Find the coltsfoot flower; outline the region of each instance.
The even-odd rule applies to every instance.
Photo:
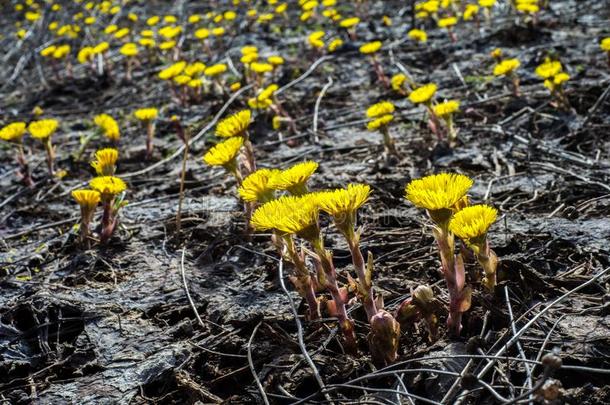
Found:
[[[493,73],[496,76],[507,76],[514,72],[518,68],[520,67],[520,61],[517,59],[504,59],[494,66]]]
[[[238,183],[241,183],[242,177],[237,165],[236,158],[245,140],[241,137],[231,137],[222,142],[219,143],[213,147],[204,155],[203,159],[205,163],[211,166],[222,166],[237,178]]]
[[[294,195],[302,195],[307,193],[308,191],[306,183],[311,176],[318,168],[318,163],[311,161],[305,161],[294,165],[287,169],[283,170],[272,177],[269,181],[268,186],[273,189],[278,190],[285,190]]]
[[[96,151],[95,156],[95,160],[91,164],[91,165],[99,176],[113,176],[115,172],[116,167],[116,163],[118,159],[118,150],[113,148],[104,148]]]
[[[226,118],[219,122],[216,128],[216,135],[220,137],[224,137],[226,138],[240,136],[238,137],[243,137],[249,126],[251,121],[251,110],[242,110]]]
[[[44,119],[31,122],[28,126],[28,130],[33,137],[40,140],[44,145],[47,157],[47,165],[49,174],[52,178],[55,174],[54,169],[55,152],[52,144],[51,137],[56,131],[59,125],[58,121],[54,119]]]
[[[92,179],[89,184],[92,189],[100,193],[103,209],[100,238],[102,244],[109,239],[117,225],[118,213],[122,205],[122,199],[117,197],[127,189],[125,182],[117,176],[99,176]]]
[[[114,176],[99,176],[92,179],[89,184],[91,188],[97,191],[102,195],[102,199],[109,197],[113,197],[125,191],[127,187],[124,181],[118,177]]]
[[[158,114],[158,110],[155,108],[142,108],[140,109],[139,109],[134,112],[134,116],[139,120],[144,122],[151,121],[157,118]]]
[[[440,226],[446,229],[449,220],[452,214],[452,209],[466,194],[473,184],[473,180],[463,174],[444,173],[440,173],[411,181],[406,188],[406,198],[416,206],[427,210],[433,220]]]
[[[428,104],[431,100],[437,91],[437,87],[435,83],[430,83],[417,88],[410,93],[409,98],[410,101],[415,104],[422,104],[420,103]]]
[[[146,136],[146,156],[148,160],[152,157],[153,149],[153,141],[155,129],[154,121],[158,116],[158,110],[155,108],[142,108],[135,111],[134,115],[146,128],[147,133]]]
[[[316,198],[313,194],[306,194],[302,196],[283,196],[275,200],[270,201],[262,205],[255,210],[251,218],[251,224],[257,230],[267,230],[274,229],[286,234],[296,234],[308,240],[313,237],[315,239],[319,238],[318,219],[318,208]]]
[[[411,29],[407,34],[408,37],[418,42],[424,43],[427,42],[427,34],[424,30],[418,29]]]
[[[454,124],[453,115],[459,111],[460,102],[456,100],[450,100],[434,105],[432,108],[435,116],[443,120],[447,128],[449,144],[452,145],[456,142],[457,138],[457,133],[455,129]]]
[[[268,187],[269,180],[280,172],[278,169],[259,169],[246,177],[239,188],[238,191],[242,199],[248,202],[255,202],[264,203],[274,199],[274,190]]]
[[[94,190],[79,189],[81,190],[74,190],[71,194],[75,201],[79,204],[81,213],[80,228],[80,239],[81,243],[86,242],[89,234],[89,226],[97,206],[101,200],[101,196],[99,192]]]
[[[366,113],[367,117],[372,118],[376,118],[384,115],[393,113],[395,111],[395,107],[392,103],[387,101],[383,101],[372,105],[367,109]]]
[[[107,114],[100,114],[94,117],[94,123],[102,130],[104,135],[111,141],[116,142],[120,139],[120,130],[118,124],[115,119],[111,116]]]
[[[547,58],[546,60],[535,69],[535,73],[543,79],[548,79],[556,75],[562,71],[562,64],[558,61],[551,60]]]
[[[31,177],[28,163],[24,151],[22,139],[26,129],[26,124],[23,122],[14,122],[3,127],[0,131],[0,139],[1,139],[14,145],[17,149],[17,161],[20,167],[18,175],[19,174],[23,183],[28,187],[32,187],[34,183]]]
[[[381,49],[382,45],[382,41],[375,41],[367,43],[366,43],[362,45],[359,49],[360,53],[367,55],[369,54],[373,54],[377,52]]]
[[[449,229],[456,235],[465,242],[468,247],[473,251],[484,272],[483,284],[489,291],[493,291],[496,284],[496,272],[498,259],[494,251],[490,249],[487,238],[487,234],[490,227],[497,219],[497,210],[487,205],[474,205],[465,208],[456,213],[450,222]]]
[[[25,122],[14,122],[3,127],[0,131],[0,139],[8,142],[21,143],[23,135],[25,134],[26,126]]]
[[[315,193],[319,207],[333,217],[339,230],[349,235],[353,235],[354,228],[356,220],[356,211],[367,202],[371,192],[370,186],[365,184],[349,184],[347,188]]]

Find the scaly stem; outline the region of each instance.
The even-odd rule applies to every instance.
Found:
[[[100,240],[103,244],[109,239],[113,232],[116,224],[116,221],[113,214],[113,208],[112,206],[114,198],[113,196],[108,197],[103,195],[103,210],[101,226]]]
[[[485,240],[484,245],[481,247],[476,255],[478,261],[482,267],[485,275],[481,283],[486,287],[489,292],[493,292],[496,284],[496,272],[498,261],[498,259],[494,251],[490,249],[489,244],[487,240]]]
[[[47,157],[47,163],[49,175],[53,178],[55,174],[54,169],[54,160],[55,156],[53,148],[51,141],[51,137],[49,135],[44,141],[44,145]]]
[[[34,183],[30,174],[29,165],[25,156],[23,145],[20,141],[17,145],[18,149],[17,161],[20,166],[20,174],[23,182],[25,186],[29,187],[33,187]]]
[[[293,284],[299,293],[308,302],[308,311],[310,320],[320,319],[320,312],[319,303],[316,297],[315,292],[314,285],[303,258],[297,251],[291,234],[287,236],[283,238],[289,257],[295,267],[295,272],[294,281],[291,277]]]
[[[367,315],[367,319],[370,321],[372,317],[377,314],[377,310],[372,283],[366,273],[366,264],[360,249],[357,237],[350,238],[346,236],[348,244],[352,257],[352,261],[356,271],[360,288],[359,288],[363,305]]]
[[[336,272],[332,261],[332,257],[325,249],[321,237],[311,241],[314,250],[318,257],[321,266],[325,276],[325,286],[333,298],[336,314],[341,329],[343,333],[348,351],[355,352],[357,347],[353,321],[348,316],[345,306],[345,302],[337,283]]]
[[[391,137],[387,125],[385,125],[380,128],[380,132],[382,133],[386,154],[391,154],[397,157],[399,156],[395,146],[394,140]]]
[[[153,149],[154,126],[154,123],[150,120],[146,122],[147,129],[146,148],[146,158],[149,159],[152,157]]]

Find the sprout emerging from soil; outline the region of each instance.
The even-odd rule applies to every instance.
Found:
[[[211,166],[222,166],[237,179],[238,184],[241,184],[243,178],[237,162],[237,158],[244,141],[242,137],[233,137],[227,139],[224,141],[219,143],[210,149],[203,157],[205,163]]]
[[[101,196],[103,211],[100,236],[101,243],[105,243],[109,239],[116,228],[118,220],[118,212],[125,203],[120,195],[125,191],[127,187],[123,180],[114,176],[100,176],[92,179],[89,184],[92,189],[98,191]]]
[[[23,146],[23,136],[26,130],[26,124],[23,122],[14,122],[3,127],[0,131],[0,139],[10,143],[17,148],[17,154],[16,158],[20,168],[18,174],[25,186],[30,187],[34,185],[30,172],[28,163],[25,154]]]
[[[438,139],[442,139],[440,123],[438,118],[434,112],[433,108],[433,100],[435,93],[436,95],[437,87],[435,83],[429,83],[414,89],[408,96],[409,100],[414,104],[422,104],[426,107],[429,117],[428,125],[432,132],[437,135]]]
[[[488,291],[492,292],[496,284],[496,271],[498,259],[493,250],[491,250],[487,239],[487,233],[490,226],[496,221],[497,215],[496,209],[486,205],[474,205],[465,208],[457,212],[450,221],[449,230],[459,237],[473,251],[484,271],[483,285],[487,288]]]
[[[535,71],[538,76],[544,79],[544,86],[549,89],[553,98],[558,106],[566,110],[570,110],[571,108],[570,104],[564,91],[563,84],[569,80],[570,76],[563,71],[563,67],[560,61],[549,59],[551,58],[546,58],[544,62],[537,67]]]
[[[361,54],[368,55],[370,56],[372,65],[377,76],[378,81],[381,82],[387,89],[390,85],[389,80],[385,74],[382,66],[377,58],[377,54],[382,46],[382,41],[374,41],[367,43],[363,44],[359,49]]]
[[[45,119],[31,122],[28,126],[28,130],[33,138],[40,140],[43,144],[46,152],[48,172],[51,177],[55,176],[54,166],[55,152],[51,140],[52,136],[56,131],[59,125],[58,121],[54,119]]]
[[[158,115],[158,110],[155,108],[142,108],[135,111],[134,115],[142,124],[146,129],[147,136],[146,137],[146,158],[149,159],[152,157],[153,149],[153,143],[155,128],[155,121]]]
[[[508,77],[511,81],[513,94],[517,97],[520,95],[519,78],[515,71],[520,67],[520,61],[517,59],[505,59],[500,61],[494,66],[493,71],[494,76],[503,76]]]
[[[449,100],[438,104],[434,105],[432,109],[435,116],[443,120],[445,124],[447,131],[447,136],[450,146],[454,146],[457,140],[457,132],[454,126],[454,122],[453,117],[455,113],[459,111],[460,102],[456,100]]]
[[[395,144],[389,133],[389,125],[394,119],[393,113],[396,107],[391,102],[385,101],[383,102],[377,103],[369,107],[366,112],[367,117],[371,119],[367,124],[367,129],[370,131],[378,131],[382,133],[386,158],[390,155],[399,156],[395,146]]]
[[[465,271],[462,257],[454,253],[455,246],[454,235],[449,228],[449,223],[455,207],[466,194],[474,182],[466,176],[458,174],[441,173],[414,180],[406,186],[406,198],[417,207],[426,209],[429,216],[434,223],[433,232],[441,256],[442,272],[447,284],[450,299],[449,308],[448,327],[451,333],[458,336],[461,330],[461,314],[470,308],[471,290],[465,283]]]
[[[421,285],[411,292],[411,297],[401,303],[396,312],[396,318],[401,325],[413,324],[421,319],[425,320],[428,331],[428,335],[430,342],[436,341],[438,334],[438,319],[437,314],[439,305],[435,297],[432,288],[426,285]]]
[[[331,252],[325,249],[318,222],[319,212],[316,194],[307,194],[302,196],[285,196],[264,204],[257,209],[252,216],[251,222],[255,230],[265,230],[274,229],[283,234],[296,235],[308,241],[315,252],[314,259],[319,269],[317,273],[318,283],[329,291],[333,299],[330,308],[331,312],[338,317],[339,324],[344,336],[347,348],[351,351],[356,351],[356,339],[353,322],[348,316],[344,305],[347,300],[347,290],[338,286],[336,273]]]
[[[79,233],[80,231],[80,242],[84,244],[87,243],[89,234],[89,227],[96,208],[102,198],[99,192],[95,190],[90,190],[82,189],[72,191],[72,196],[79,205],[81,213],[80,226]]]

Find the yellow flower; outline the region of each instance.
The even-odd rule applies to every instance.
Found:
[[[126,190],[126,185],[123,180],[117,177],[113,176],[99,176],[92,179],[89,184],[91,188],[97,191],[102,194],[102,198],[107,197],[111,197],[115,195],[119,194]]]
[[[322,40],[323,36],[324,38],[325,32],[323,31],[315,31],[308,36],[308,41],[311,46],[315,48],[320,48],[324,47],[324,43]]]
[[[110,176],[114,175],[116,162],[118,159],[118,150],[113,148],[104,148],[96,151],[95,156],[95,160],[91,162],[91,166],[95,169],[96,173],[101,176]]]
[[[544,82],[544,86],[550,90],[553,91],[558,87],[562,85],[562,84],[570,79],[570,77],[567,73],[563,72],[561,72],[557,74],[557,75],[550,79],[545,80]]]
[[[496,1],[497,0],[479,0],[478,2],[481,7],[490,8],[491,8],[495,5]]]
[[[344,19],[339,23],[340,27],[345,28],[351,28],[355,26],[360,22],[360,18],[356,17],[350,17],[352,18],[348,18]]]
[[[438,27],[441,28],[448,28],[453,26],[457,24],[457,18],[455,17],[445,17],[447,18],[443,18],[439,19],[438,23]]]
[[[494,76],[509,75],[514,71],[520,66],[520,61],[517,59],[505,59],[500,62],[494,66],[493,72]]]
[[[280,87],[276,84],[271,84],[264,89],[258,94],[257,98],[259,101],[263,101],[268,99],[272,99],[272,98],[274,94],[279,88]]]
[[[274,169],[259,169],[247,176],[243,181],[238,191],[243,200],[250,202],[254,202],[257,201],[263,203],[272,200],[274,197],[274,190],[268,187],[269,179],[281,171]]]
[[[474,182],[465,175],[449,173],[440,173],[411,181],[406,188],[406,198],[416,206],[422,208],[432,211],[451,209],[458,201],[464,197]]]
[[[126,43],[121,47],[119,51],[122,55],[130,57],[138,54],[138,49],[136,44],[134,43]]]
[[[266,63],[253,62],[250,65],[251,70],[255,72],[260,74],[269,72],[273,71],[273,65]]]
[[[241,83],[239,82],[234,82],[236,83],[232,83],[229,88],[230,88],[231,91],[235,92],[241,89]]]
[[[301,195],[306,193],[307,191],[306,183],[311,176],[318,168],[318,163],[311,161],[305,161],[294,165],[289,168],[279,172],[270,179],[268,186],[273,189],[280,190],[286,190],[295,195]]]
[[[366,114],[368,118],[374,118],[393,113],[396,107],[389,101],[384,101],[374,104],[367,109]]]
[[[446,118],[452,114],[458,111],[459,109],[460,102],[456,100],[450,100],[438,104],[433,106],[433,110],[436,116],[442,118]]]
[[[535,73],[542,78],[547,79],[552,77],[558,74],[562,69],[562,64],[558,61],[552,61],[547,58],[544,63],[541,64],[536,68]]]
[[[600,43],[600,47],[603,51],[610,52],[610,37],[606,37],[602,39]]]
[[[523,12],[529,14],[534,14],[538,12],[539,12],[539,6],[536,4],[525,3],[521,3],[516,5],[516,9],[521,12]]]
[[[268,108],[273,104],[272,100],[268,98],[264,99],[260,99],[257,97],[252,97],[254,98],[249,98],[247,102],[249,107],[253,109],[263,110]]]
[[[392,114],[386,114],[367,123],[367,129],[370,131],[374,131],[386,126],[395,118]]]
[[[318,216],[318,210],[315,196],[309,194],[302,196],[283,196],[278,199],[267,202],[256,209],[253,214],[250,222],[254,229],[260,231],[272,229],[289,234],[299,234],[307,238],[308,236],[319,237],[319,231],[317,226]]]
[[[459,211],[454,215],[449,224],[449,229],[461,239],[468,243],[474,242],[475,243],[484,241],[484,239],[490,226],[496,221],[497,215],[497,210],[487,205],[474,205],[465,208]]]
[[[222,64],[218,64],[212,65],[210,66],[205,69],[204,74],[207,76],[214,76],[219,75],[227,71],[227,66],[228,65],[220,63]]]
[[[96,190],[81,189],[70,192],[72,196],[86,214],[95,209],[95,207],[99,204],[101,197],[100,193]]]
[[[501,49],[500,48],[496,48],[490,52],[490,56],[497,59],[501,57],[502,55],[503,54]]]
[[[203,28],[202,28],[195,31],[195,37],[199,39],[205,39],[209,37],[210,33],[209,29]]]
[[[211,166],[221,166],[228,167],[231,171],[235,163],[235,159],[239,152],[242,146],[244,141],[242,137],[232,137],[212,147],[204,156],[203,159],[205,163]]]
[[[259,55],[257,54],[259,53],[248,53],[250,54],[243,55],[240,59],[240,60],[243,64],[248,65],[258,60]]]
[[[120,132],[118,124],[114,118],[107,114],[100,114],[94,117],[94,123],[103,130],[105,136],[113,141],[117,141],[120,137]]]
[[[423,103],[428,103],[434,95],[437,89],[437,87],[434,83],[430,83],[417,88],[409,94],[409,99],[412,103],[416,104]]]
[[[397,91],[401,89],[406,80],[406,76],[402,73],[399,73],[392,76],[391,81],[391,86],[393,90]]]
[[[146,22],[148,26],[153,26],[157,24],[160,20],[160,17],[158,16],[152,16],[147,19]]]
[[[159,44],[159,49],[162,50],[167,50],[171,49],[176,45],[176,41],[172,40],[168,40],[170,41],[165,41]]]
[[[134,115],[138,120],[148,122],[146,121],[151,121],[157,118],[158,114],[158,110],[155,108],[142,108],[135,111]]]
[[[10,142],[21,142],[21,139],[25,132],[26,128],[26,124],[23,122],[14,122],[3,127],[0,131],[0,139]]]
[[[407,33],[408,37],[414,40],[422,43],[427,41],[427,34],[424,30],[416,29],[412,29]]]
[[[464,11],[463,15],[463,19],[466,21],[472,20],[479,10],[478,6],[474,4],[467,4]]]
[[[240,51],[241,51],[242,55],[254,54],[258,53],[258,48],[255,46],[249,45],[245,45],[247,46],[242,47]]]
[[[328,47],[328,51],[332,53],[333,52],[343,45],[343,40],[342,40],[338,38],[337,39],[333,39],[329,44]]]
[[[105,52],[109,49],[109,43],[105,41],[98,44],[93,48],[94,54],[101,54]]]
[[[267,60],[270,64],[274,66],[278,66],[284,64],[284,58],[283,58],[280,56],[276,55],[272,55],[267,58]]]
[[[216,128],[216,135],[220,137],[225,137],[225,138],[238,136],[241,137],[243,136],[249,125],[251,120],[251,110],[243,110],[238,112],[227,117],[219,122]]]
[[[339,218],[353,215],[369,198],[371,191],[370,186],[365,184],[350,184],[344,189],[338,189],[330,191],[326,191],[315,193],[318,204],[321,210],[326,212],[335,218]]]
[[[37,139],[43,140],[48,138],[57,130],[59,123],[56,119],[44,119],[43,120],[35,121],[31,122],[28,126],[28,130],[32,136]]]
[[[375,53],[380,50],[382,46],[382,42],[380,41],[374,41],[362,45],[359,49],[362,54],[371,54]]]
[[[175,63],[159,72],[158,77],[163,80],[168,80],[172,79],[176,76],[183,72],[187,64],[185,61],[180,61],[176,63]]]
[[[220,36],[224,35],[226,31],[224,27],[215,27],[217,28],[213,28],[211,31],[214,36]]]
[[[77,59],[79,63],[83,64],[92,61],[94,54],[94,48],[89,46],[86,46],[79,50],[79,51],[77,55]]]
[[[183,74],[185,75],[179,75],[173,78],[173,80],[176,84],[180,85],[184,85],[188,84],[191,80],[191,77],[187,75]]]

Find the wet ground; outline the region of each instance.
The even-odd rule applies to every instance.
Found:
[[[403,199],[404,186],[412,179],[436,171],[458,171],[474,178],[471,200],[493,204],[502,215],[490,233],[491,244],[500,258],[499,283],[494,296],[476,292],[460,340],[444,336],[430,345],[423,325],[403,332],[397,366],[381,376],[371,361],[366,342],[368,330],[363,309],[357,303],[348,308],[356,320],[361,349],[357,356],[342,353],[334,319],[306,322],[304,304],[293,290],[286,296],[279,283],[277,255],[267,235],[245,235],[242,210],[232,179],[200,162],[203,152],[212,144],[214,123],[222,116],[244,107],[244,97],[212,97],[197,105],[178,107],[156,76],[159,66],[135,70],[132,84],[115,77],[92,77],[75,68],[75,80],[40,80],[37,53],[27,46],[6,58],[0,110],[2,120],[28,119],[35,105],[63,123],[54,139],[58,153],[57,166],[69,172],[60,183],[46,178],[43,150],[28,140],[36,188],[24,189],[15,178],[12,150],[4,143],[0,152],[0,237],[0,399],[7,403],[263,403],[257,380],[271,403],[311,403],[326,400],[299,346],[291,301],[299,312],[304,342],[331,399],[339,403],[410,403],[426,403],[418,397],[440,402],[448,391],[469,393],[463,403],[502,403],[474,377],[487,364],[482,355],[494,355],[519,332],[519,346],[513,343],[485,379],[504,397],[517,396],[531,375],[534,383],[542,378],[543,366],[531,370],[522,357],[535,361],[552,350],[564,363],[543,386],[548,396],[554,387],[561,393],[557,403],[609,404],[610,324],[608,301],[610,221],[610,72],[597,40],[607,34],[610,9],[604,2],[552,1],[533,26],[500,8],[491,27],[457,26],[457,43],[451,43],[444,32],[430,28],[428,45],[416,45],[405,39],[410,19],[401,2],[371,2],[369,24],[338,54],[322,59],[305,50],[306,32],[283,21],[284,36],[259,30],[238,33],[216,57],[238,59],[241,46],[251,44],[286,57],[278,98],[296,120],[298,132],[281,142],[264,115],[256,116],[252,138],[260,167],[282,167],[307,158],[321,163],[311,188],[339,187],[351,182],[366,182],[375,190],[358,218],[365,229],[361,246],[375,255],[375,284],[392,310],[419,284],[430,283],[441,300],[447,299],[436,252],[423,214]],[[128,205],[121,213],[121,226],[108,244],[84,250],[77,246],[73,228],[79,213],[68,193],[92,177],[87,161],[73,158],[92,116],[103,111],[123,118],[118,174],[129,184]],[[376,82],[368,62],[356,50],[363,40],[383,39],[382,64],[390,74],[405,69],[419,82],[437,82],[441,98],[459,98],[463,103],[457,121],[459,144],[453,149],[436,144],[423,119],[423,111]],[[368,105],[388,98],[397,105],[396,123],[391,130],[402,159],[388,163],[381,158],[381,138],[364,129],[364,111]],[[533,71],[548,51],[558,55],[572,77],[565,90],[573,111],[558,111]],[[188,167],[182,233],[174,232],[180,163],[179,144],[168,120],[175,113],[194,136]],[[498,47],[521,60],[521,97],[516,98],[491,76],[490,50]],[[144,104],[161,107],[153,161],[143,160],[144,134],[126,115]],[[352,266],[348,248],[332,227],[324,227],[327,246],[333,250],[342,282]],[[190,2],[173,9],[162,3],[137,9],[144,14],[169,13],[187,16],[198,7]],[[85,156],[92,154],[101,143],[99,139],[86,147]],[[386,13],[395,19],[391,28],[380,23]],[[195,58],[199,50],[186,48],[185,56]],[[463,372],[461,379],[441,372]],[[13,15],[0,16],[4,25]]]

